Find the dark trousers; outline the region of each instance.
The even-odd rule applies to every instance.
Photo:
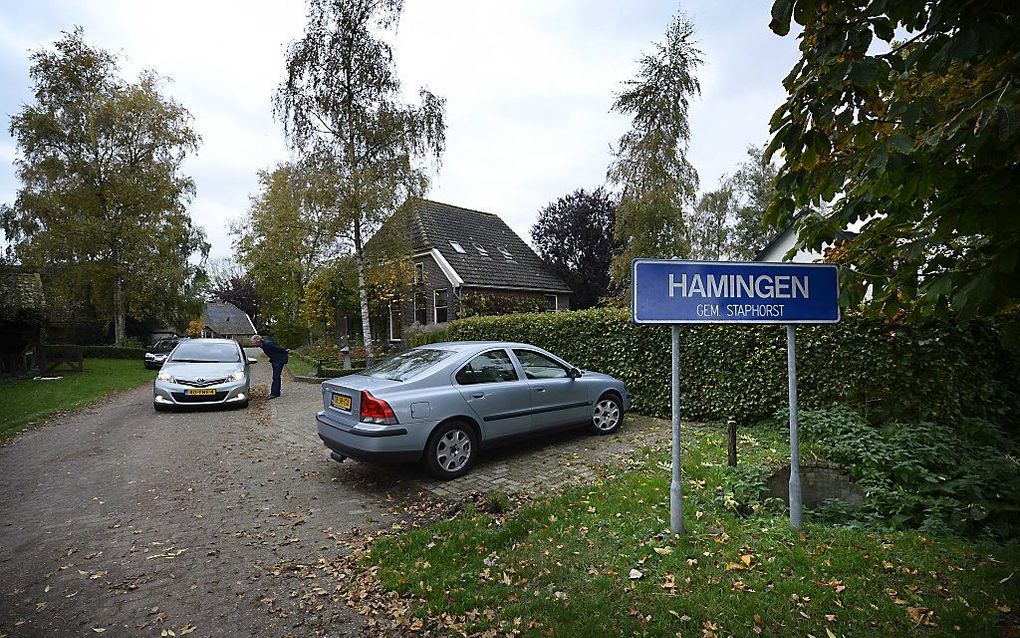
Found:
[[[281,393],[281,375],[285,363],[280,361],[271,361],[272,369],[272,381],[270,393],[271,396],[279,396]]]

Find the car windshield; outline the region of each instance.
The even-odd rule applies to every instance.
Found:
[[[450,352],[436,349],[415,349],[397,355],[369,368],[362,374],[366,376],[397,381],[404,381],[413,377],[440,361],[450,356]]]
[[[183,342],[174,350],[171,361],[189,363],[235,363],[241,361],[238,348],[235,344],[214,342],[189,341]]]
[[[172,340],[167,339],[163,340],[160,340],[151,346],[150,351],[158,353],[165,353],[171,351],[178,342],[177,340]]]

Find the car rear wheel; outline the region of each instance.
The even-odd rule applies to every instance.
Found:
[[[592,412],[591,431],[600,435],[613,433],[622,425],[624,415],[620,399],[615,394],[604,394],[596,402]]]
[[[452,479],[466,474],[470,469],[476,457],[478,445],[477,437],[472,429],[468,424],[461,421],[451,421],[440,426],[433,432],[426,446],[424,460],[426,468],[435,477],[444,480]]]

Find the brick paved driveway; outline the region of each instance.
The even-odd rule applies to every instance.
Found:
[[[192,636],[257,636],[361,635],[365,621],[344,606],[312,606],[292,595],[301,567],[344,555],[351,539],[397,521],[402,505],[460,497],[475,491],[539,492],[593,477],[598,465],[624,463],[639,448],[660,443],[668,433],[662,421],[631,419],[620,435],[598,438],[582,432],[565,433],[485,454],[471,474],[446,484],[427,479],[414,467],[379,467],[350,461],[332,462],[316,436],[313,415],[319,403],[319,386],[286,382],[283,398],[270,402],[256,400],[248,410],[159,414],[152,412],[150,387],[123,393],[101,405],[30,432],[0,450],[0,636],[158,636],[165,630]],[[255,367],[255,384],[265,384],[269,365]]]

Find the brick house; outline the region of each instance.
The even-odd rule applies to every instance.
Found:
[[[392,342],[401,342],[404,329],[413,325],[428,327],[462,317],[475,300],[485,298],[491,303],[556,311],[569,309],[570,290],[561,279],[551,272],[533,250],[497,215],[428,200],[416,199],[410,201],[395,215],[386,222],[367,244],[366,250],[406,225],[414,271],[414,281],[409,292],[389,304],[389,313],[381,337]],[[474,306],[473,314],[487,314]]]

